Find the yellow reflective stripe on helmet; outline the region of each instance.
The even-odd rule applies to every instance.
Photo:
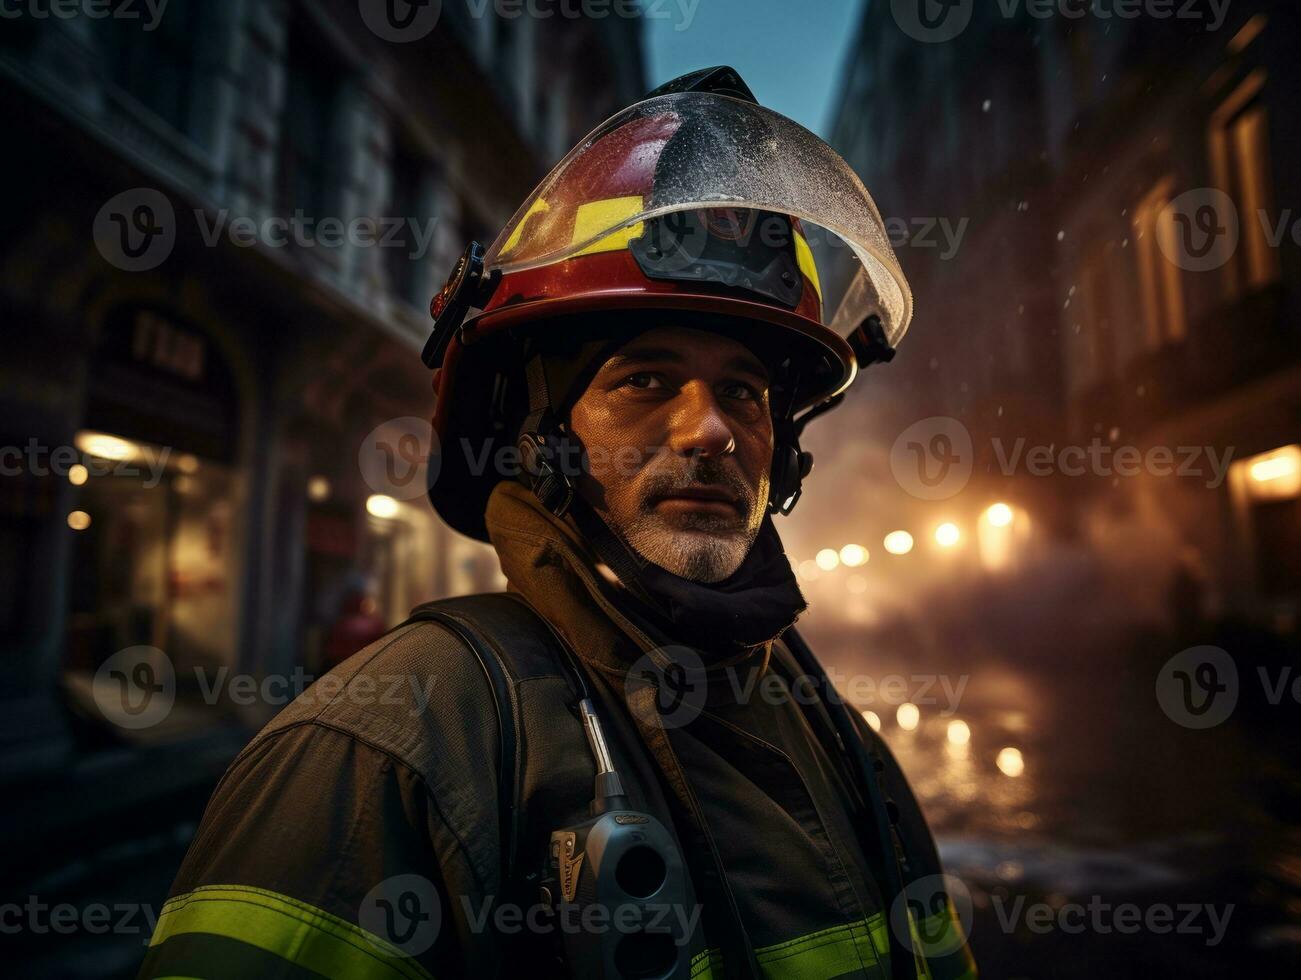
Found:
[[[531,218],[538,214],[544,213],[549,210],[549,204],[541,197],[537,197],[525,214],[516,225],[508,239],[501,249],[500,255],[506,255],[518,246],[526,226]]]
[[[353,923],[285,895],[254,887],[210,884],[172,899],[164,905],[149,946],[158,946],[175,936],[193,933],[216,935],[246,943],[334,980],[432,980],[427,970],[392,944]]]
[[[806,239],[800,232],[795,231],[795,244],[796,256],[799,269],[809,280],[813,285],[821,303],[823,296],[816,264],[810,247]]]
[[[642,196],[626,196],[587,203],[577,208],[571,244],[578,244],[630,219],[644,209]],[[644,222],[638,222],[618,228],[610,234],[575,252],[573,257],[625,249],[629,247],[629,243],[643,234]]]

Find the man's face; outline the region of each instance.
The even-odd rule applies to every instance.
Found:
[[[739,568],[754,541],[767,506],[773,434],[768,395],[768,376],[762,364],[745,346],[722,336],[688,328],[663,327],[646,331],[624,345],[602,365],[570,413],[570,427],[588,451],[591,468],[579,486],[583,497],[639,554],[675,574],[701,582],[719,582]]]

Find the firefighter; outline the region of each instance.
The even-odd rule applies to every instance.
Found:
[[[760,105],[731,68],[684,75],[599,126],[552,171],[487,250],[472,243],[432,307],[436,325],[423,354],[437,388],[429,499],[451,527],[495,546],[510,591],[429,603],[313,686],[246,746],[219,784],[155,929],[142,977],[787,977],[954,978],[975,976],[955,901],[916,801],[883,743],[837,695],[793,625],[806,607],[773,523],[795,506],[812,461],[798,441],[804,424],[839,401],[861,367],[890,358],[911,317],[911,298],[874,203],[847,164],[812,134]],[[822,289],[805,229],[830,228],[853,253],[858,271],[834,318],[823,318]]]

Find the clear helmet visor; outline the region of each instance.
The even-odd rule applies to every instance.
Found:
[[[873,314],[879,314],[889,343],[897,345],[912,318],[912,295],[890,244],[881,215],[858,176],[832,148],[801,125],[769,109],[732,97],[706,92],[683,92],[649,99],[627,108],[597,127],[552,170],[502,231],[486,255],[486,267],[508,274],[558,262],[639,238],[647,221],[680,212],[725,208],[787,214],[831,232],[853,251],[858,268],[835,312],[823,321],[843,337]]]

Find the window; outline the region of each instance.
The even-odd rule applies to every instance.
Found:
[[[391,292],[400,299],[417,306],[423,306],[429,299],[424,293],[429,291],[428,274],[431,257],[425,250],[433,244],[426,241],[426,235],[433,231],[430,186],[435,176],[427,161],[400,143],[394,151],[391,170],[391,191],[388,220],[403,222],[403,229],[392,246],[382,249]]]
[[[341,69],[303,21],[298,17],[290,24],[286,57],[287,87],[280,132],[277,188],[280,208],[287,215],[300,208],[307,217],[319,220],[330,213],[335,185],[332,140],[339,99]]]
[[[1230,296],[1235,298],[1271,285],[1280,277],[1278,250],[1271,244],[1267,230],[1271,227],[1268,134],[1268,116],[1261,99],[1265,81],[1265,71],[1257,70],[1246,79],[1212,115],[1209,132],[1211,162],[1217,186],[1230,196],[1238,207],[1242,237],[1240,247],[1226,267]]]
[[[204,36],[202,17],[194,0],[171,0],[152,31],[143,31],[140,19],[110,17],[105,21],[107,46],[105,59],[108,72],[114,82],[180,132],[192,136],[194,132],[194,110],[196,79],[194,71],[200,39]]]
[[[1113,277],[1112,262],[1114,247],[1112,242],[1097,242],[1089,250],[1080,271],[1079,282],[1080,299],[1075,320],[1071,320],[1071,336],[1075,336],[1074,355],[1068,363],[1077,389],[1108,380],[1113,374],[1115,357],[1116,292],[1118,284]]]
[[[1156,350],[1168,343],[1184,340],[1187,330],[1183,285],[1179,267],[1167,257],[1160,243],[1162,237],[1171,242],[1178,233],[1174,215],[1169,207],[1174,182],[1172,177],[1164,177],[1139,204],[1134,220],[1142,308],[1148,348]]]

